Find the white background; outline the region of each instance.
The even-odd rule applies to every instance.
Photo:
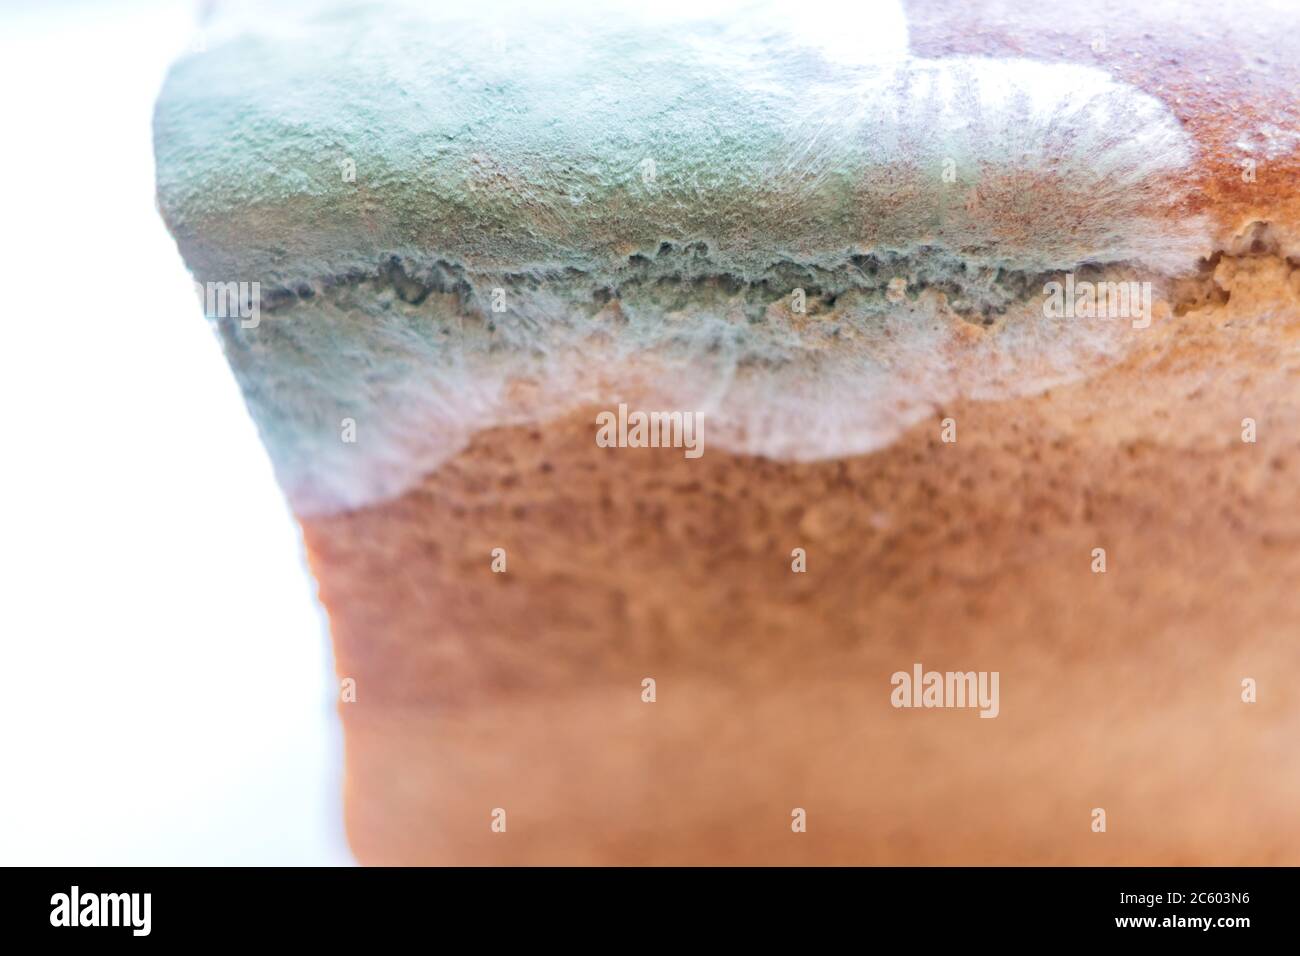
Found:
[[[187,2],[102,2],[0,5],[0,606],[0,864],[349,863],[340,823],[340,749],[325,623],[303,562],[301,540],[173,244],[154,208],[151,111],[168,64],[192,42],[196,8]]]

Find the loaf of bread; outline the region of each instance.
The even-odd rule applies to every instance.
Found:
[[[319,0],[270,19],[253,4],[220,6],[201,49],[172,68],[155,114],[159,206],[193,274],[304,535],[334,636],[345,730],[347,823],[355,854],[365,863],[1300,863],[1295,701],[1300,521],[1293,490],[1300,454],[1300,48],[1286,3],[1253,5],[1246,17],[1207,3],[902,2],[634,5],[478,3],[469,11]]]

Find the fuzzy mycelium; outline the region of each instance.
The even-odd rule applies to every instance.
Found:
[[[808,460],[881,448],[937,406],[958,397],[1007,397],[1078,378],[1123,354],[1139,332],[1116,320],[1045,319],[1043,285],[1063,271],[1154,282],[1188,271],[1211,248],[1205,223],[1185,211],[1194,144],[1163,103],[1092,66],[982,57],[920,58],[909,54],[900,8],[882,3],[843,29],[814,29],[780,4],[742,17],[706,10],[529,15],[526,9],[476,4],[474,12],[431,13],[400,4],[317,4],[263,27],[234,16],[171,71],[154,117],[160,207],[198,281],[260,283],[261,321],[217,320],[229,358],[294,506],[305,515],[355,507],[401,493],[487,426],[544,419],[589,402],[616,403],[626,397],[706,414],[712,442],[734,451]],[[341,420],[357,422],[357,442],[340,441]]]

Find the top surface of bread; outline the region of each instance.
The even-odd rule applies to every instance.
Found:
[[[865,4],[846,22],[847,7],[767,4],[734,10],[602,11],[576,4],[542,14],[477,3],[472,12],[432,13],[404,4],[321,3],[267,23],[234,10],[213,26],[207,48],[180,61],[169,77],[156,116],[160,203],[192,267],[205,279],[255,279],[274,286],[372,271],[390,255],[443,260],[483,271],[612,270],[666,242],[698,245],[717,267],[752,277],[777,260],[837,265],[848,253],[939,247],[978,263],[1043,270],[1090,262],[1132,261],[1175,272],[1224,242],[1213,206],[1230,202],[1220,219],[1275,218],[1294,201],[1296,40],[1277,9],[1253,6],[1249,19],[1216,14],[1223,32],[1166,4],[1139,16],[1050,15],[1043,4]],[[1241,158],[1262,165],[1253,183],[1242,182]]]

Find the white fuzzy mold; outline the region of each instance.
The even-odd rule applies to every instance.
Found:
[[[942,402],[1022,394],[1085,375],[1122,354],[1136,332],[1126,321],[1044,319],[1042,284],[1060,271],[1155,282],[1191,267],[1209,248],[1203,223],[1184,214],[1192,142],[1161,103],[1093,68],[1017,60],[909,58],[900,7],[883,3],[849,17],[774,4],[731,17],[697,6],[671,17],[660,4],[628,11],[531,14],[490,5],[472,14],[432,15],[403,4],[308,5],[267,29],[236,16],[171,72],[155,118],[160,205],[198,280],[260,282],[264,305],[256,328],[221,319],[225,347],[287,491],[301,514],[358,507],[399,494],[460,449],[477,430],[630,398],[705,414],[710,446],[803,460],[879,449]],[[355,422],[356,442],[345,441],[344,419]]]

